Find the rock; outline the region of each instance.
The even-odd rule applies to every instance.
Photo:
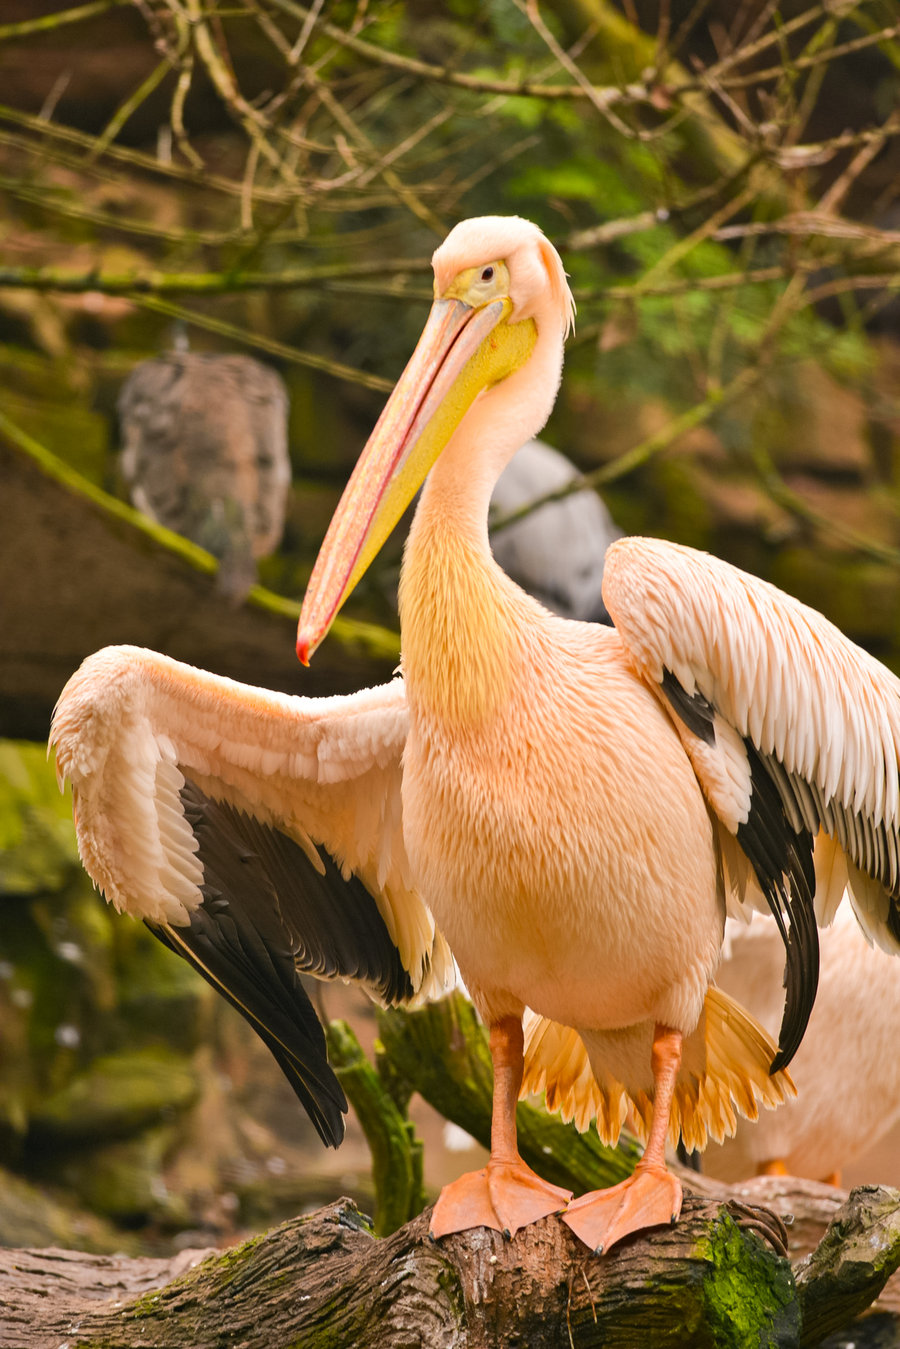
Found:
[[[163,1048],[147,1048],[141,1050],[99,1057],[60,1090],[39,1103],[31,1117],[32,1133],[44,1140],[73,1142],[79,1140],[128,1137],[146,1126],[181,1112],[193,1104],[198,1094],[198,1086],[191,1062]]]
[[[170,1193],[163,1176],[164,1162],[177,1140],[178,1130],[173,1123],[144,1130],[135,1138],[111,1143],[102,1148],[88,1147],[74,1149],[66,1156],[53,1159],[53,1177],[68,1188],[93,1212],[131,1226],[153,1222],[170,1227],[185,1227],[191,1222],[192,1216],[186,1197]]]
[[[0,1247],[20,1246],[39,1247],[51,1246],[74,1247],[95,1253],[136,1252],[137,1244],[134,1239],[118,1231],[99,1218],[0,1168]]]

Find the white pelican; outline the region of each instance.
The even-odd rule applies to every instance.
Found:
[[[91,657],[63,690],[53,726],[59,772],[72,780],[82,859],[110,900],[146,920],[256,1022],[329,1140],[339,1137],[341,1094],[326,1065],[321,1037],[297,991],[295,969],[359,979],[388,1000],[430,993],[451,977],[448,946],[489,1029],[495,1076],[491,1158],[485,1168],[444,1188],[432,1218],[434,1235],[483,1224],[508,1232],[557,1210],[591,1248],[607,1250],[626,1233],[676,1218],[682,1190],[664,1164],[667,1133],[696,1146],[791,1091],[782,1070],[798,1045],[815,995],[817,921],[830,919],[846,887],[862,926],[890,949],[899,946],[900,683],[817,613],[719,560],[660,540],[623,539],[608,551],[604,595],[616,629],[557,618],[512,583],[492,560],[486,529],[491,487],[517,448],[543,426],[555,399],[573,307],[559,255],[533,224],[493,216],[458,224],[434,255],[435,302],[419,344],[377,424],[333,519],[304,600],[296,647],[305,663],[427,473],[404,558],[400,598],[403,681],[347,697],[308,701],[241,686],[144,651],[112,648]],[[630,1101],[648,1133],[645,1155],[629,1181],[576,1201],[529,1170],[516,1152],[515,1103],[522,1087],[544,1085],[550,1102],[615,1137]],[[787,942],[786,1005],[779,1050],[739,1006],[710,985],[720,956],[727,892],[734,903],[768,901]],[[524,1085],[523,1016],[532,1008]]]
[[[220,560],[216,587],[235,603],[241,602],[257,579],[257,562],[275,550],[283,533],[291,473],[287,433],[288,393],[277,372],[247,355],[194,353],[177,344],[175,350],[137,365],[122,387],[117,404],[123,440],[120,466],[134,505],[149,517],[201,545]]]
[[[900,971],[891,956],[867,943],[848,905],[841,906],[833,924],[820,934],[821,964],[817,997],[807,1030],[790,1070],[799,1094],[775,1112],[767,1112],[753,1125],[740,1122],[734,1137],[708,1149],[703,1158],[703,1172],[729,1182],[759,1174],[799,1176],[840,1186],[842,1171],[885,1136],[900,1120],[900,1060],[895,1049],[900,1020]],[[783,996],[778,966],[781,939],[773,920],[756,916],[749,926],[730,919],[726,931],[726,956],[719,968],[716,982],[757,1017],[767,1031],[777,1030]],[[893,1183],[896,1176],[869,1177]]]
[[[567,457],[540,440],[531,440],[520,448],[500,475],[491,497],[489,517],[490,542],[495,561],[513,579],[548,608],[564,617],[609,622],[602,596],[602,578],[607,547],[622,534],[600,496],[589,487],[557,501],[548,502],[524,518],[495,533],[495,521],[580,477],[579,471]]]

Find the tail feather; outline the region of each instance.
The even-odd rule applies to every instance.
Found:
[[[769,1066],[777,1050],[774,1041],[750,1015],[719,988],[709,987],[698,1028],[685,1039],[669,1127],[669,1143],[674,1147],[681,1136],[688,1151],[703,1149],[710,1137],[718,1141],[735,1133],[738,1114],[756,1120],[761,1105],[772,1109],[797,1092],[786,1070],[770,1075]],[[596,1048],[592,1059],[580,1033],[528,1011],[525,1022],[525,1072],[521,1094],[544,1091],[547,1108],[584,1131],[594,1119],[602,1141],[613,1146],[628,1115],[638,1137],[646,1142],[652,1117],[653,1097],[646,1080],[649,1069],[649,1040],[653,1028],[630,1035],[629,1053],[641,1055],[633,1077],[627,1084],[604,1068]]]

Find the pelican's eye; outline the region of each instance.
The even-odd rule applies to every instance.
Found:
[[[466,269],[458,274],[453,282],[444,293],[444,298],[453,298],[461,300],[474,308],[478,308],[499,298],[508,297],[510,281],[508,266],[501,260],[495,260],[485,265]]]

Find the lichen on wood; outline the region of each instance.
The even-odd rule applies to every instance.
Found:
[[[487,1349],[496,1345],[643,1348],[648,1344],[672,1347],[797,1343],[788,1300],[792,1286],[787,1263],[752,1234],[742,1233],[725,1209],[703,1200],[689,1200],[681,1223],[624,1244],[608,1258],[594,1257],[556,1217],[531,1226],[510,1240],[481,1228],[434,1243],[428,1235],[428,1212],[384,1240],[376,1241],[364,1217],[343,1199],[314,1214],[294,1220],[234,1250],[210,1255],[183,1253],[173,1262],[78,1256],[70,1252],[0,1252],[0,1305],[4,1306],[3,1342],[7,1349],[55,1349],[63,1342],[104,1349],[153,1344],[158,1349],[210,1349],[239,1344],[248,1349],[329,1346]],[[713,1333],[705,1311],[719,1284],[748,1304],[740,1321],[724,1317]],[[768,1295],[756,1303],[756,1285],[784,1289],[781,1307]]]
[[[883,1187],[865,1186],[853,1191],[847,1202],[835,1216],[815,1251],[800,1263],[797,1270],[797,1291],[803,1316],[802,1346],[816,1346],[828,1334],[846,1324],[870,1306],[882,1291],[891,1275],[900,1267],[900,1191]]]

